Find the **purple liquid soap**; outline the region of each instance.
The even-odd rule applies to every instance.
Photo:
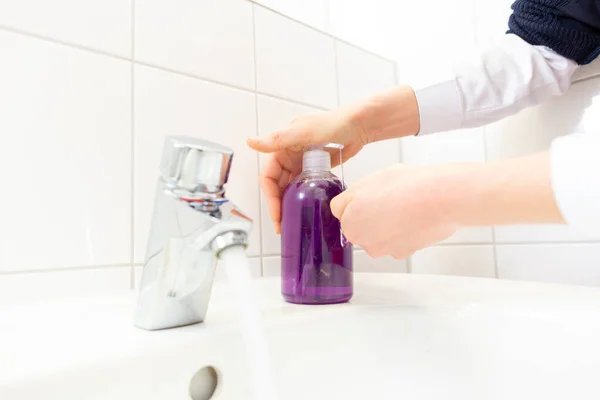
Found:
[[[331,214],[330,201],[344,190],[343,182],[330,172],[331,162],[329,153],[320,148],[305,151],[303,161],[303,172],[288,185],[282,198],[282,295],[287,302],[302,304],[328,304],[346,302],[353,296],[353,253],[352,246],[342,235],[339,220]]]

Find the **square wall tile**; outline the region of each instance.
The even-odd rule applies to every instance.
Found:
[[[532,281],[595,286],[600,286],[600,244],[542,244],[538,245],[498,245],[496,249],[499,278]]]
[[[398,48],[398,36],[389,39],[388,35],[394,34],[398,18],[406,13],[406,4],[387,0],[375,0],[368,3],[361,1],[337,0],[326,0],[329,4],[330,29],[333,35],[348,42],[382,55],[388,55]],[[418,3],[412,3],[410,7],[411,13]],[[407,40],[402,43],[402,49],[411,42]]]
[[[329,9],[329,0],[304,0],[300,1],[280,0],[251,0],[256,3],[277,11],[282,14],[298,21],[325,32],[330,32]]]
[[[320,110],[313,108],[304,106],[289,102],[276,99],[266,96],[258,95],[258,127],[259,135],[263,136],[282,128],[288,124],[297,116],[320,112]],[[269,211],[264,194],[261,193],[261,218],[262,240],[262,254],[273,255],[281,253],[280,236],[275,233],[274,227],[271,221]],[[264,160],[264,156],[260,155],[261,167]]]
[[[531,243],[552,242],[566,242],[589,241],[589,237],[582,235],[566,225],[519,225],[517,226],[499,226],[494,228],[495,232],[495,238],[497,243],[512,243],[527,242]]]
[[[354,272],[373,273],[404,273],[408,272],[407,267],[407,260],[397,260],[390,256],[375,258],[370,257],[365,251],[359,250],[354,251]]]
[[[270,256],[268,257],[263,257],[262,263],[263,271],[263,277],[277,277],[281,276],[281,257],[277,256]]]
[[[395,86],[395,64],[389,61],[342,42],[336,41],[337,68],[338,76],[339,104],[342,105],[355,102],[381,92],[387,91]]]
[[[392,139],[384,141],[371,143],[364,147],[356,156],[345,162],[343,166],[344,180],[348,185],[352,185],[362,178],[372,174],[380,170],[391,166],[400,162],[400,147],[398,139]],[[336,167],[333,172],[339,177],[343,176],[340,167]]]
[[[450,245],[452,246],[435,246],[424,249],[414,254],[411,258],[411,272],[415,273],[452,275],[493,278],[496,276],[495,271],[494,249],[492,245],[468,246]]]
[[[125,57],[131,57],[131,0],[82,1],[78,0],[25,0],[13,1],[0,1],[0,25],[61,41],[87,47]]]
[[[174,2],[162,0],[135,0],[135,60],[217,81],[253,89],[255,85],[254,72],[254,60],[252,6],[250,2],[235,0],[182,0]]]
[[[429,135],[401,138],[402,150],[402,162],[412,165],[427,165],[443,163],[464,162],[484,162],[486,158],[485,149],[485,142],[482,129],[471,129],[467,130],[461,130]]]
[[[150,67],[136,66],[135,71],[135,207],[134,211],[135,221],[135,261],[139,263],[143,262],[147,236],[149,231],[155,189],[159,173],[159,166],[165,137],[171,135],[180,135],[196,137],[215,142],[232,148],[235,153],[232,168],[226,188],[228,197],[247,215],[255,222],[250,239],[249,254],[254,255],[260,254],[259,237],[259,213],[258,160],[255,152],[248,148],[245,142],[248,137],[256,135],[255,100],[254,94],[155,69]]]
[[[524,110],[513,116],[485,127],[488,159],[495,160],[521,156],[536,152],[548,150],[553,139],[574,132],[585,132],[587,127],[592,127],[591,131],[595,133],[597,125],[599,106],[598,102],[593,103],[593,98],[600,93],[600,78],[594,78],[573,84],[564,96],[549,98],[544,104]]]
[[[337,107],[337,98],[334,39],[330,37],[259,6],[254,6],[255,18],[255,23],[257,90],[262,92],[328,109]]]
[[[482,48],[488,48],[505,36],[508,29],[508,21],[512,11],[511,6],[514,0],[495,0],[490,2],[483,2],[473,1],[474,12],[475,16],[473,20],[475,29],[475,37],[478,46]]]
[[[128,62],[0,30],[0,45],[4,58],[0,65],[0,133],[0,167],[4,171],[3,184],[12,195],[4,195],[0,209],[0,271],[125,264],[130,262],[131,229],[131,66]]]
[[[126,292],[130,290],[131,284],[131,266],[119,266],[117,267],[105,267],[89,269],[79,269],[30,273],[0,274],[0,305],[4,304],[45,302],[70,298],[102,295],[117,292]]]
[[[387,56],[391,58],[398,64],[401,81],[412,85],[417,88],[436,83],[448,77],[453,65],[464,60],[469,55],[476,54],[473,15],[473,4],[475,0],[459,0],[430,2],[424,1],[411,2],[409,9],[405,2],[378,0],[377,18],[373,18],[368,14],[370,25],[364,28],[361,18],[361,6],[354,5],[359,9],[349,22],[347,29],[354,32],[356,39],[351,41],[371,49],[368,44],[362,44],[362,40],[358,36],[372,36],[371,31],[380,32],[376,37],[376,45],[389,50]],[[345,0],[334,0],[338,3],[355,3]]]
[[[493,243],[493,232],[492,228],[488,227],[474,227],[470,228],[465,228],[458,231],[451,237],[441,242],[442,243],[462,243],[466,244]]]

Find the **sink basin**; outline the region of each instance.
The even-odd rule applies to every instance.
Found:
[[[596,399],[600,398],[600,386],[595,383],[600,371],[600,290],[592,288],[470,278],[396,274],[356,274],[355,296],[350,304],[330,306],[298,306],[284,303],[280,298],[278,279],[260,279],[255,282],[268,336],[279,397],[286,400],[305,399]],[[214,399],[250,399],[251,389],[250,365],[246,364],[243,341],[232,306],[228,285],[216,285],[206,323],[172,330],[149,332],[132,327],[135,293],[113,293],[109,296],[33,305],[24,304],[0,307],[0,400],[59,399],[145,399],[189,399],[190,380],[201,367],[210,365],[218,369],[219,383]]]

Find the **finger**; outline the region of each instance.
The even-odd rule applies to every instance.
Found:
[[[280,222],[281,218],[281,201],[280,192],[277,183],[273,180],[269,178],[261,178],[261,186],[263,189],[269,210],[271,220],[276,223]]]
[[[266,136],[260,137],[252,137],[247,140],[247,144],[253,149],[260,152],[270,153],[282,150],[289,149],[293,151],[300,151],[305,147],[312,144],[323,144],[328,142],[327,138],[322,134],[312,129],[308,129],[305,127],[296,127],[292,126],[282,130],[276,131]]]
[[[282,167],[273,156],[269,156],[265,163],[264,168],[260,176],[259,181],[268,205],[271,219],[276,223],[280,222],[281,218],[281,191],[279,183],[279,180],[282,175],[283,171]]]
[[[330,207],[333,215],[339,220],[341,221],[345,210],[352,198],[352,191],[347,190],[332,199],[330,203]]]

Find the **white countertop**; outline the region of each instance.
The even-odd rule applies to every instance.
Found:
[[[356,274],[355,296],[349,304],[325,306],[304,306],[288,304],[280,299],[278,278],[263,278],[255,282],[269,339],[281,399],[328,398],[405,398],[416,399],[453,398],[467,399],[540,398],[600,398],[600,389],[594,383],[600,373],[600,290],[593,288],[456,277],[398,274]],[[215,365],[222,374],[222,388],[217,399],[235,399],[248,391],[247,369],[234,311],[229,301],[229,286],[216,284],[206,323],[164,331],[148,332],[132,327],[135,294],[130,292],[114,293],[101,297],[71,300],[46,304],[23,304],[0,307],[0,399],[19,400],[51,391],[61,399],[143,398],[148,399],[184,398],[191,375],[202,365]]]

